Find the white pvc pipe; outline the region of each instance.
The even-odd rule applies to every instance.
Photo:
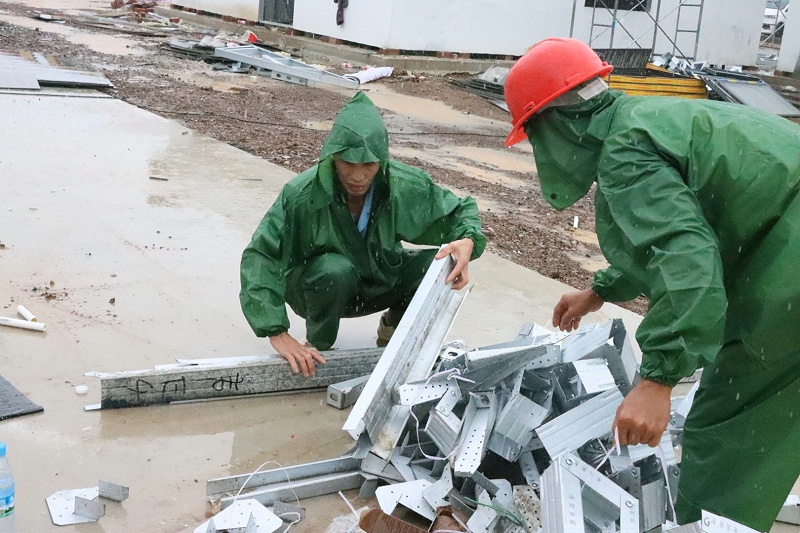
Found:
[[[19,305],[17,308],[18,313],[24,318],[28,321],[33,322],[39,322],[36,316],[32,314],[29,310],[22,305]]]
[[[0,325],[38,331],[45,331],[46,327],[45,323],[36,322],[32,322],[25,320],[21,320],[12,318],[4,317],[0,317]]]

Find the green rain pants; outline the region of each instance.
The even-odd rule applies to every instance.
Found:
[[[399,282],[394,286],[385,288],[365,287],[351,261],[343,255],[330,253],[316,257],[304,267],[293,270],[287,278],[286,301],[298,315],[306,320],[307,340],[319,350],[328,350],[337,339],[340,319],[367,315],[389,308],[388,325],[393,327],[398,324],[437,252],[436,248],[423,250],[403,250]]]
[[[742,339],[734,338],[723,346],[714,362],[706,367],[692,407],[685,423],[681,472],[676,510],[680,524],[700,520],[702,509],[726,517],[761,532],[769,531],[788,494],[800,475],[800,282],[796,272],[800,260],[800,197],[771,229],[757,248],[733,275],[728,292],[729,303],[727,320],[731,335],[741,331]]]
[[[682,464],[676,508],[680,524],[700,520],[702,509],[724,516],[761,532],[769,531],[788,494],[800,475],[800,353],[795,353],[764,368],[760,357],[754,356],[738,341],[722,347],[715,364],[705,370],[684,430]]]

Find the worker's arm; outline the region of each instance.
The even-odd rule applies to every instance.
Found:
[[[456,263],[453,271],[446,281],[454,283],[453,288],[460,289],[468,283],[468,263],[482,254],[486,245],[486,239],[481,230],[481,225],[477,205],[472,197],[460,198],[448,190],[434,184],[430,177],[420,170],[393,162],[390,171],[400,175],[405,179],[392,181],[398,188],[393,191],[398,239],[416,244],[439,245],[446,244],[436,257],[440,258],[452,253]]]
[[[703,362],[714,359],[722,343],[727,303],[723,282],[721,260],[715,234],[703,216],[698,201],[675,168],[657,152],[645,131],[630,129],[606,139],[596,197],[598,226],[609,226],[603,250],[610,262],[646,286],[650,301],[648,311],[637,332],[637,340],[643,353],[640,374],[644,379],[624,400],[614,424],[619,431],[621,444],[657,443],[669,419],[669,390],[683,377],[691,375]]]
[[[243,312],[252,329],[258,337],[269,337],[270,343],[277,353],[288,361],[294,373],[301,373],[306,376],[314,375],[314,362],[325,363],[324,359],[315,348],[302,345],[288,333],[289,323],[285,302],[285,269],[282,257],[284,245],[283,230],[286,226],[283,202],[284,194],[281,194],[262,220],[242,256],[240,272],[241,284],[240,301]]]
[[[592,289],[585,289],[587,290],[570,292],[563,295],[555,307],[551,321],[553,326],[563,331],[570,332],[577,329],[580,325],[581,319],[587,314],[591,312],[597,311],[602,307],[604,300]]]

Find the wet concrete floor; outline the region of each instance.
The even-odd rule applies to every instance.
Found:
[[[100,478],[131,486],[131,497],[121,505],[108,505],[107,515],[97,523],[73,527],[80,532],[189,532],[205,519],[204,483],[211,478],[248,472],[269,460],[288,465],[339,456],[353,444],[340,428],[347,414],[326,406],[322,393],[142,408],[84,412],[84,405],[99,402],[99,381],[83,373],[142,369],[184,358],[250,355],[272,351],[250,332],[238,305],[238,265],[240,254],[260,218],[293,173],[117,100],[1,95],[0,112],[8,135],[0,136],[0,174],[4,185],[0,209],[0,261],[5,280],[0,286],[0,315],[14,317],[17,304],[23,304],[48,325],[46,333],[3,328],[0,332],[0,373],[46,411],[0,422],[0,440],[6,441],[17,481],[18,515],[21,532],[54,531],[44,499],[56,491],[94,486]],[[524,321],[546,322],[558,297],[567,287],[489,254],[472,265],[471,273],[476,284],[450,334],[474,346],[511,339]],[[294,531],[318,532],[348,507],[336,496],[306,502],[310,517]],[[345,321],[338,346],[344,348],[373,345],[377,316]],[[610,305],[593,319],[622,315],[633,329],[640,318]],[[294,319],[292,332],[300,338],[304,334],[301,322]],[[75,385],[88,385],[89,395],[76,395]]]

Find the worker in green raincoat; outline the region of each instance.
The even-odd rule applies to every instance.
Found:
[[[469,197],[462,199],[435,184],[425,172],[389,159],[388,132],[376,107],[361,91],[341,109],[321,152],[318,164],[295,177],[284,188],[259,225],[242,256],[240,300],[245,317],[258,337],[268,337],[273,348],[290,363],[293,372],[313,376],[316,363],[325,364],[318,350],[330,349],[337,337],[341,317],[362,316],[384,310],[378,330],[378,345],[386,345],[434,257],[454,256],[455,264],[447,281],[457,290],[468,284],[468,262],[480,256],[486,245],[475,201]],[[285,303],[306,320],[307,343],[301,344],[288,333],[289,323]],[[411,250],[403,248],[401,241],[423,245],[445,245],[441,250]]]
[[[572,39],[548,39],[535,45],[513,67],[506,78],[505,93],[515,127],[506,142],[509,146],[527,138],[532,144],[543,195],[559,211],[577,202],[595,183],[596,230],[601,248],[611,267],[596,273],[592,289],[566,294],[554,309],[553,324],[572,331],[586,313],[599,309],[604,301],[625,302],[644,293],[650,306],[636,334],[642,351],[641,380],[619,406],[614,424],[621,444],[658,443],[670,417],[670,388],[700,367],[704,367],[702,381],[685,424],[681,473],[676,508],[680,524],[699,520],[703,509],[764,532],[768,531],[800,472],[800,177],[800,127],[787,120],[736,104],[662,97],[633,97],[608,89],[601,78],[612,70],[587,45]]]

